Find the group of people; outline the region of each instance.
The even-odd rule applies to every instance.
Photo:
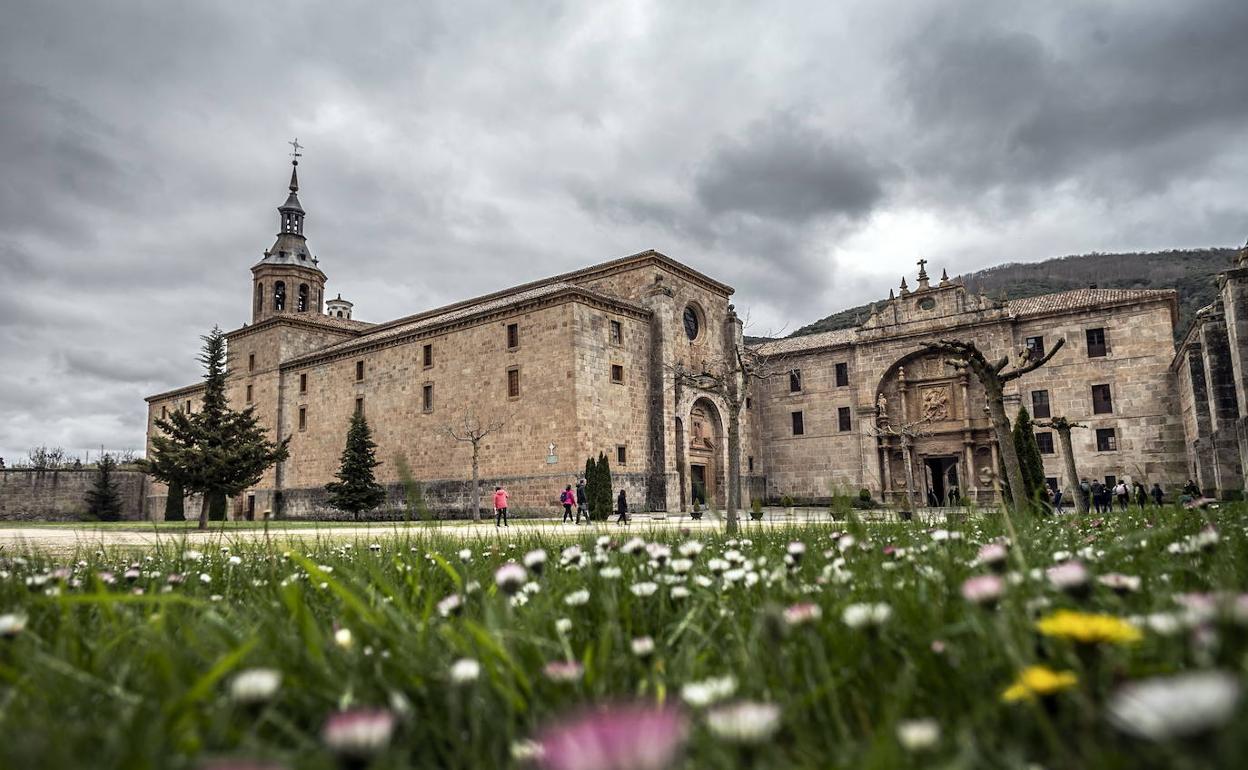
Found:
[[[1159,507],[1164,504],[1164,491],[1159,483],[1154,483],[1150,491],[1138,479],[1129,487],[1125,480],[1120,480],[1113,484],[1103,484],[1098,480],[1082,479],[1079,486],[1084,497],[1096,513],[1112,513],[1116,502],[1119,510],[1125,512],[1130,507],[1132,499],[1142,511],[1151,499],[1154,505]],[[1056,513],[1062,513],[1064,501],[1070,495],[1059,489],[1046,488],[1050,503]]]
[[[589,511],[585,479],[579,479],[574,491],[572,485],[567,485],[560,495],[560,502],[564,508],[564,515],[561,523],[572,522],[579,525],[583,516],[587,525],[591,521]],[[500,485],[495,487],[493,502],[496,520],[496,528],[508,526],[508,509],[509,493]],[[629,519],[627,497],[624,489],[620,489],[616,501],[617,524],[627,524]],[[573,507],[576,512],[573,520]]]

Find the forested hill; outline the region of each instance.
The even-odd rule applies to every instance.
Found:
[[[1216,293],[1214,274],[1231,266],[1236,248],[1211,248],[1141,253],[1090,254],[1055,258],[1033,263],[1010,263],[955,277],[974,291],[983,291],[991,297],[1016,299],[1088,287],[1094,284],[1101,288],[1173,288],[1179,291],[1180,313],[1175,337],[1185,333],[1196,311],[1214,301]],[[867,316],[870,305],[861,305],[832,314],[801,328],[789,336],[796,336],[852,327]]]

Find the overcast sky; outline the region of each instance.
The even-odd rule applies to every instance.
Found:
[[[1072,253],[1242,244],[1248,229],[1248,1],[1136,0],[746,3],[598,2],[218,2],[0,1],[0,454],[11,464],[33,446],[142,448],[146,395],[196,381],[198,336],[215,324],[234,329],[248,318],[252,266],[272,243],[288,174],[288,139],[307,145],[300,169],[307,235],[334,292],[354,301],[358,318],[375,322],[652,247],[732,285],[755,333],[789,330],[851,304],[881,297],[923,256],[952,272]]]

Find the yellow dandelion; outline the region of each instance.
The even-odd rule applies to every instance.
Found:
[[[1055,671],[1044,666],[1030,666],[1021,671],[1013,684],[1002,693],[1002,700],[1006,702],[1016,702],[1022,700],[1033,700],[1038,696],[1047,696],[1075,686],[1078,680],[1074,672],[1066,671]]]
[[[1111,615],[1084,613],[1066,610],[1059,610],[1037,622],[1036,627],[1039,632],[1047,636],[1072,640],[1084,644],[1108,643],[1125,644],[1136,642],[1142,638],[1142,633],[1136,626],[1125,620]]]

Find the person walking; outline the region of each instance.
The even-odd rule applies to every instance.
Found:
[[[560,499],[564,509],[564,514],[561,523],[573,521],[572,512],[572,508],[576,501],[576,497],[571,485],[567,485],[562,493]]]
[[[1120,512],[1126,512],[1129,506],[1130,498],[1130,494],[1129,489],[1125,481],[1119,481],[1114,488],[1114,493],[1117,499],[1119,506]]]
[[[496,516],[496,528],[503,526],[509,526],[507,518],[508,512],[508,503],[509,495],[505,489],[501,486],[496,486],[493,498],[493,504]]]
[[[1195,499],[1203,496],[1200,489],[1192,479],[1189,479],[1183,487],[1183,493]]]
[[[590,520],[589,515],[585,479],[579,479],[577,484],[575,497],[577,506],[576,520],[575,524],[579,525],[583,513],[588,524]]]
[[[616,502],[618,518],[617,519],[617,524],[628,524],[628,507],[625,489],[621,489]]]
[[[1084,507],[1085,513],[1092,503],[1091,488],[1089,483],[1086,479],[1082,479],[1079,484],[1080,493],[1084,502]]]
[[[1141,511],[1144,511],[1148,498],[1147,490],[1144,485],[1139,481],[1135,481],[1133,487],[1135,498],[1138,506]]]
[[[1159,483],[1154,483],[1151,493],[1155,506],[1160,507],[1163,505],[1164,493]]]
[[[1057,515],[1061,515],[1063,512],[1062,505],[1063,507],[1063,492],[1059,489],[1055,489],[1053,492],[1053,504],[1054,510]]]
[[[1090,486],[1090,495],[1094,510],[1098,514],[1103,513],[1102,508],[1102,502],[1103,488],[1100,480],[1094,480]]]

